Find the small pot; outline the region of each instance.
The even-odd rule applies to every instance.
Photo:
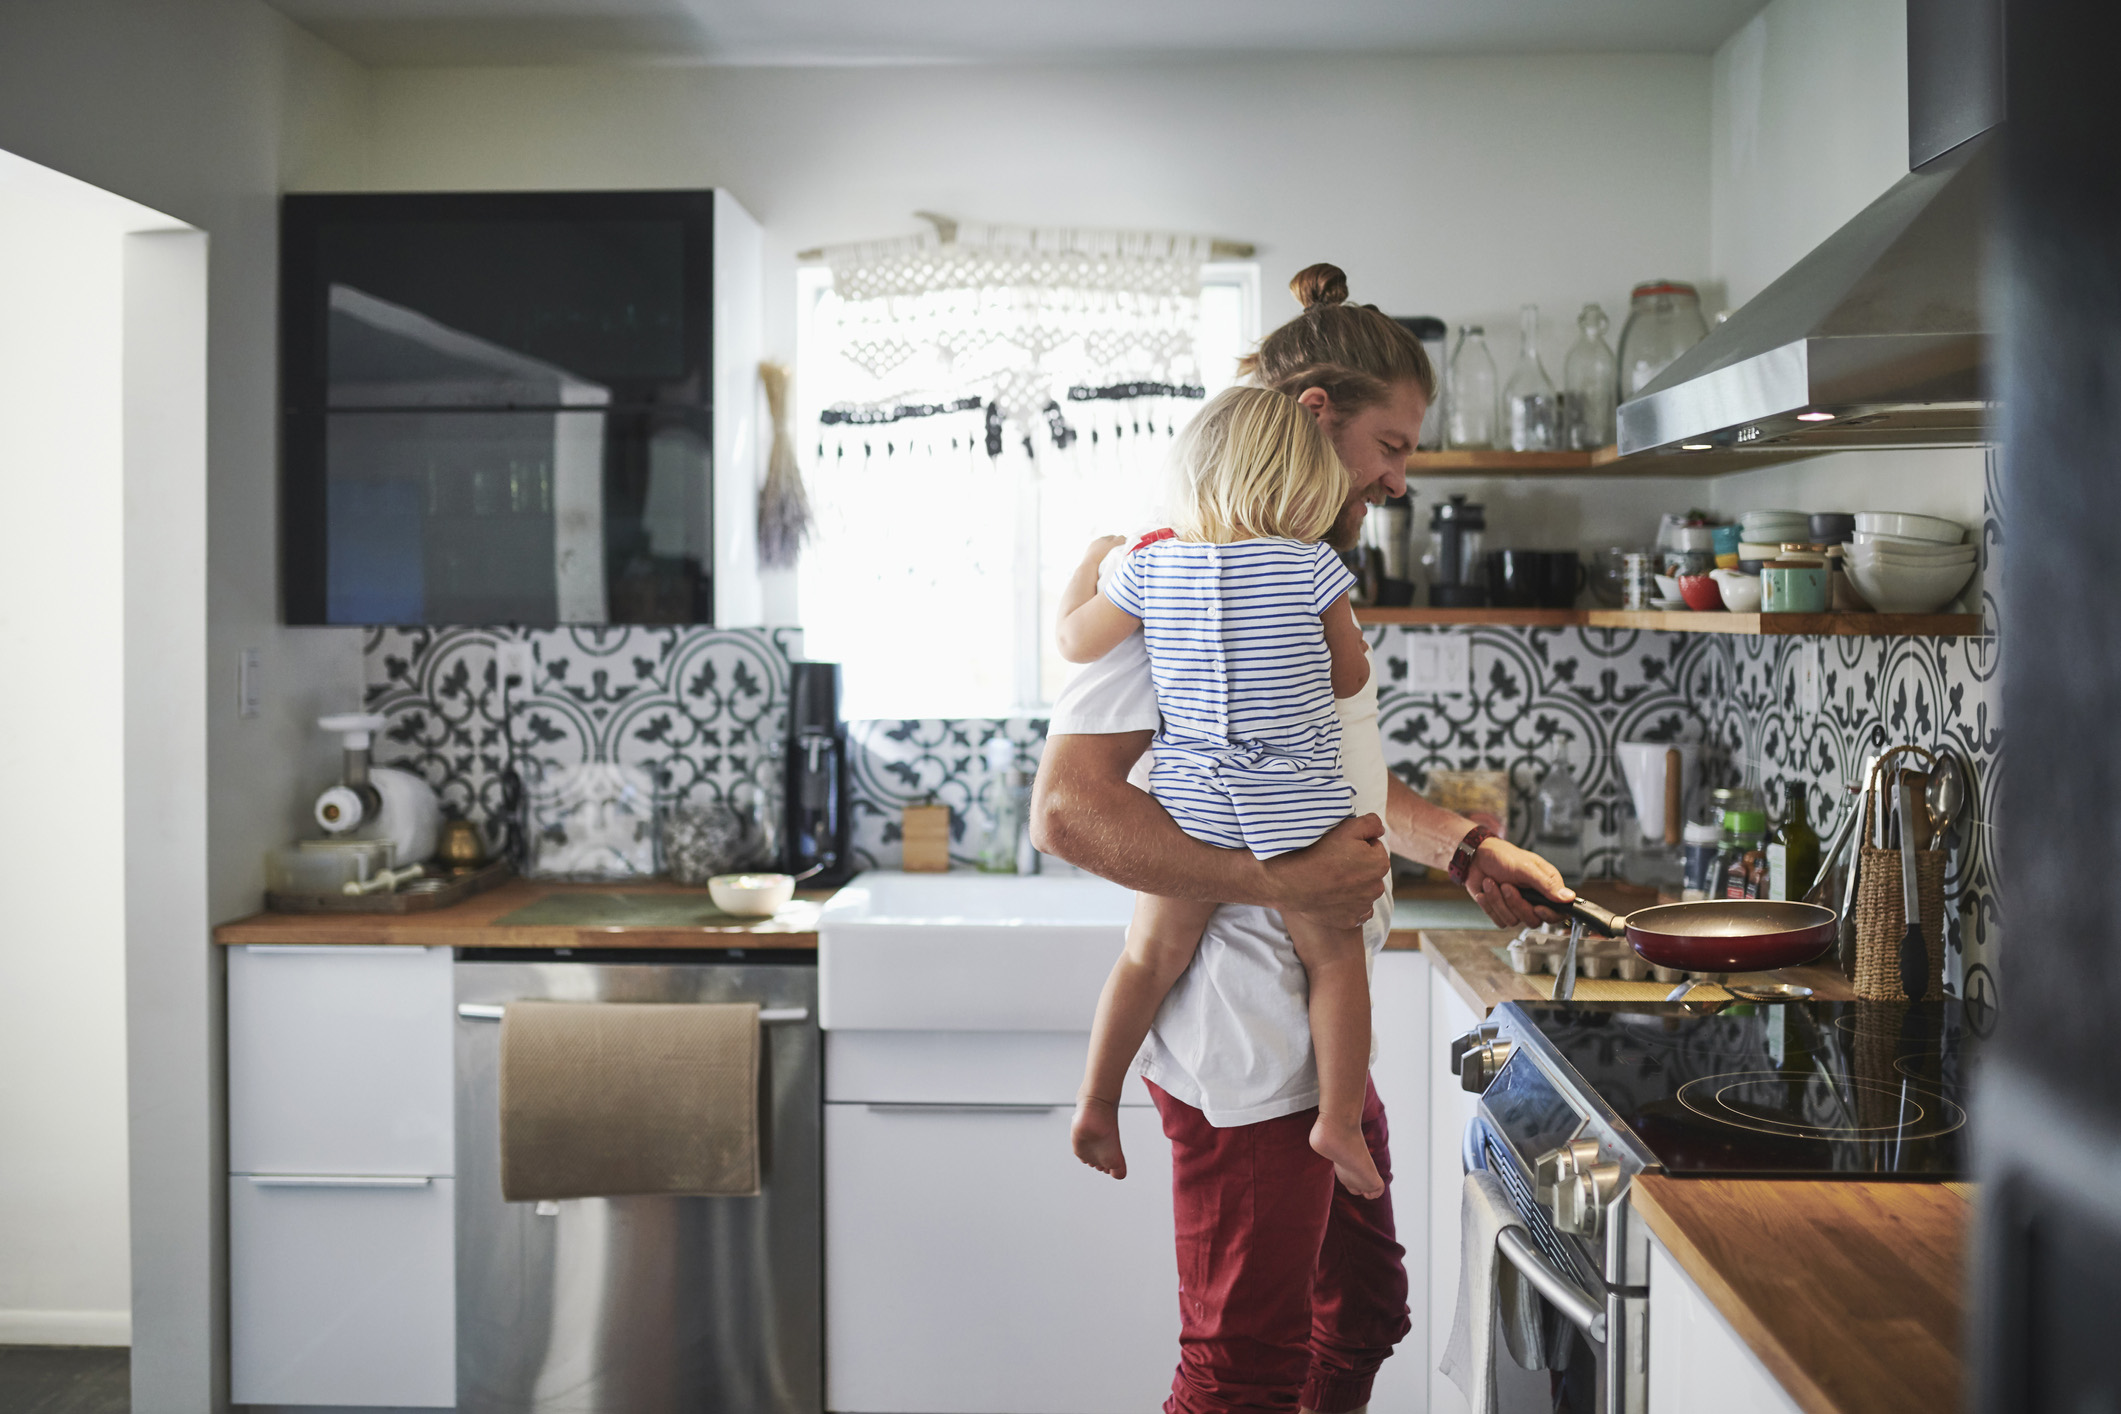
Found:
[[[1784,560],[1767,563],[1762,570],[1762,611],[1769,613],[1823,613],[1828,607],[1828,570],[1824,564],[1804,564]]]

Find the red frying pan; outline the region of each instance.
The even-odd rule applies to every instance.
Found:
[[[1570,904],[1559,904],[1528,889],[1519,888],[1526,900],[1569,916],[1608,936],[1624,937],[1633,950],[1653,965],[1693,972],[1724,974],[1773,970],[1811,962],[1835,944],[1838,934],[1838,914],[1820,905],[1790,901],[1718,899],[1650,906],[1619,916],[1581,898]]]

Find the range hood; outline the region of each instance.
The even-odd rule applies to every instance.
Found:
[[[1835,450],[1976,445],[1987,439],[1982,287],[1996,142],[1988,131],[2000,117],[2000,20],[1994,0],[1909,0],[1910,173],[1674,362],[1642,393],[1618,408],[1619,454],[1673,458],[1672,471],[1725,470]]]

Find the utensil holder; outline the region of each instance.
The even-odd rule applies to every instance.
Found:
[[[1929,752],[1907,745],[1881,755],[1866,785],[1863,816],[1859,829],[1857,889],[1853,909],[1855,933],[1853,988],[1858,998],[1870,1001],[1907,1001],[1900,979],[1899,952],[1906,928],[1901,851],[1862,844],[1872,836],[1878,779],[1894,756],[1906,751],[1931,760]],[[1944,849],[1916,850],[1919,925],[1927,956],[1926,997],[1942,996],[1944,952],[1944,883],[1948,851]]]

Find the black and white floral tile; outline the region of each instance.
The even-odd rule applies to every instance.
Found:
[[[1997,599],[2002,541],[1993,462],[1981,546],[1985,638],[1757,638],[1594,629],[1372,627],[1387,763],[1418,789],[1436,768],[1506,770],[1512,783],[1511,837],[1524,839],[1538,780],[1555,760],[1567,760],[1584,793],[1587,876],[1618,874],[1630,810],[1614,747],[1631,740],[1704,742],[1712,780],[1757,783],[1779,816],[1792,780],[1840,808],[1865,758],[1887,742],[1951,747],[1969,767],[1974,791],[1966,819],[1955,831],[1950,869],[1947,976],[1956,991],[1993,1000],[2002,915],[1993,833],[2002,754]],[[696,803],[778,792],[790,660],[800,655],[800,630],[633,629],[373,629],[366,640],[367,706],[390,720],[377,745],[378,761],[418,769],[440,793],[448,811],[488,825],[504,817],[502,770],[510,755],[551,765],[614,761],[648,768],[665,792]],[[930,800],[953,807],[953,861],[974,864],[982,842],[989,741],[1006,737],[1018,768],[1035,770],[1047,723],[1022,717],[855,721],[849,724],[853,844],[863,867],[897,867],[903,806]],[[1464,693],[1412,693],[1405,688],[1412,639],[1432,632],[1469,635],[1472,676]],[[1823,671],[1819,711],[1799,702],[1799,654],[1818,653]],[[503,691],[503,656],[529,655],[529,683]],[[1815,808],[1815,824],[1826,836],[1841,817]]]

